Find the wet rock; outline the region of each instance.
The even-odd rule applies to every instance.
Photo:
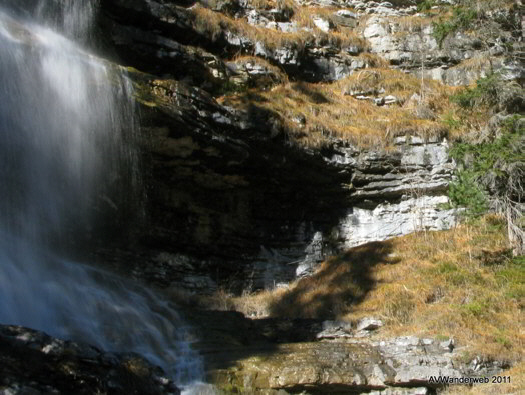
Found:
[[[295,278],[299,265],[306,264],[299,272],[307,271],[334,251],[326,242],[325,231],[338,216],[341,205],[333,203],[347,194],[336,180],[343,177],[336,168],[326,163],[319,154],[312,155],[282,144],[279,127],[272,114],[256,107],[245,113],[224,108],[203,92],[176,81],[161,80],[139,73],[129,73],[136,85],[137,99],[142,105],[142,118],[146,125],[145,148],[149,154],[147,165],[150,170],[147,180],[149,221],[142,240],[150,248],[142,253],[119,258],[117,264],[129,273],[162,286],[175,287],[179,285],[193,292],[216,289],[224,279],[236,279],[240,288],[271,288]]]
[[[4,325],[0,327],[0,393],[9,394],[62,394],[69,393],[82,394],[105,393],[109,391],[114,394],[179,394],[180,392],[170,380],[164,376],[161,369],[152,365],[136,354],[126,354],[106,353],[88,345],[53,338],[41,332],[21,327]]]
[[[216,370],[213,374],[214,383],[235,383],[238,387],[242,383],[249,383],[248,388],[256,388],[262,390],[275,390],[282,389],[287,391],[296,392],[305,390],[325,393],[382,388],[387,387],[378,382],[374,374],[373,363],[380,364],[380,355],[371,348],[342,343],[321,343],[300,343],[280,345],[270,353],[247,358],[240,361],[237,370]],[[361,364],[366,360],[367,364]]]
[[[505,363],[485,360],[478,358],[469,363],[458,362],[459,351],[449,345],[454,343],[453,338],[448,341],[410,336],[382,339],[372,336],[362,337],[352,324],[341,321],[270,319],[250,320],[235,312],[200,311],[192,309],[190,316],[194,325],[198,341],[195,345],[206,360],[208,382],[217,384],[219,388],[235,388],[243,393],[279,393],[276,391],[319,393],[354,393],[376,391],[375,394],[432,394],[439,385],[430,381],[430,376],[469,377],[480,377],[490,373],[495,374],[505,368]]]

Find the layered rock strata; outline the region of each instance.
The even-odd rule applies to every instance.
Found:
[[[519,6],[498,9],[485,14],[485,28],[470,35],[461,31],[453,32],[438,42],[435,33],[435,20],[423,13],[417,13],[412,2],[329,2],[309,5],[335,8],[331,15],[321,14],[312,18],[314,28],[297,26],[292,8],[256,8],[249,2],[226,1],[210,2],[188,8],[188,4],[150,0],[127,2],[116,0],[106,0],[102,2],[106,46],[113,48],[121,59],[144,71],[160,74],[169,74],[178,78],[192,77],[192,83],[210,90],[216,89],[229,80],[236,81],[236,70],[226,67],[222,58],[237,54],[258,56],[283,69],[290,77],[311,81],[335,81],[368,67],[377,67],[377,60],[359,55],[368,52],[379,55],[395,67],[438,80],[451,85],[466,85],[493,71],[500,71],[506,78],[524,80],[521,62],[523,47],[520,35],[521,12]],[[306,42],[283,39],[282,43],[266,41],[255,34],[248,34],[229,25],[237,20],[273,34],[306,34]],[[195,7],[207,7],[213,14],[228,17],[229,21],[217,22],[212,15],[199,17]],[[347,31],[340,33],[341,29],[353,29],[358,39],[348,42],[333,33],[348,35]]]
[[[448,201],[445,194],[454,166],[447,153],[447,142],[439,139],[428,141],[413,137],[397,138],[394,151],[358,150],[340,141],[334,141],[332,147],[321,152],[307,151],[285,143],[285,135],[271,112],[254,107],[248,116],[221,107],[203,92],[174,81],[155,80],[139,73],[131,73],[137,84],[147,139],[144,145],[150,153],[146,158],[150,171],[148,179],[150,222],[147,239],[154,252],[148,265],[137,264],[135,273],[170,286],[180,285],[193,290],[214,290],[225,277],[238,277],[243,288],[270,288],[310,272],[320,261],[344,248],[420,230],[440,230],[455,225],[454,211],[442,208]]]

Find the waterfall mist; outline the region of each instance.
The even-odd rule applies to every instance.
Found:
[[[123,71],[88,53],[78,42],[88,37],[97,1],[56,1],[26,1],[30,6],[0,8],[0,184],[2,188],[0,195],[0,323],[21,325],[44,331],[55,336],[88,342],[108,350],[138,352],[162,367],[181,384],[200,378],[202,369],[200,359],[189,347],[185,338],[187,331],[173,307],[147,290],[109,273],[68,259],[69,253],[88,249],[92,238],[109,237],[123,229],[139,209],[141,192],[137,167],[136,128],[131,85]]]

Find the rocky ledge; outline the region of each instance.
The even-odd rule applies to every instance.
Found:
[[[171,381],[165,377],[161,369],[152,365],[137,354],[121,354],[105,352],[89,345],[56,339],[41,332],[17,326],[0,326],[0,395],[69,394],[135,394],[139,395],[171,394],[176,395],[181,393]]]
[[[246,319],[239,313],[210,311],[192,311],[192,318],[196,323],[196,330],[200,340],[195,344],[205,359],[208,380],[229,393],[256,394],[276,394],[299,393],[315,394],[354,393],[368,393],[388,395],[418,395],[431,394],[444,385],[433,382],[433,376],[445,376],[449,378],[474,377],[484,377],[496,374],[506,367],[504,362],[493,361],[480,363],[477,359],[466,361],[461,357],[464,349],[452,339],[438,339],[409,336],[381,338],[382,321],[372,318],[364,319],[354,324],[347,322],[306,319]],[[206,327],[199,327],[198,322],[206,321]]]

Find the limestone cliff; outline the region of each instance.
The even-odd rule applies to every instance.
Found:
[[[126,65],[148,73],[131,72],[142,109],[149,222],[145,239],[148,265],[136,264],[135,272],[165,285],[180,285],[193,290],[212,290],[227,284],[245,289],[269,288],[308,273],[326,257],[347,247],[421,230],[441,230],[455,225],[455,212],[447,208],[447,188],[454,172],[454,163],[448,156],[450,127],[445,122],[451,110],[443,100],[452,92],[426,77],[451,85],[469,84],[490,71],[500,71],[507,81],[523,82],[520,8],[512,2],[486,8],[470,30],[460,26],[443,37],[437,34],[441,22],[452,12],[447,3],[434,2],[427,8],[409,1],[383,2],[251,2],[225,1],[194,3],[148,0],[127,1],[103,0],[100,21],[106,47]],[[491,29],[478,27],[489,21]]]

